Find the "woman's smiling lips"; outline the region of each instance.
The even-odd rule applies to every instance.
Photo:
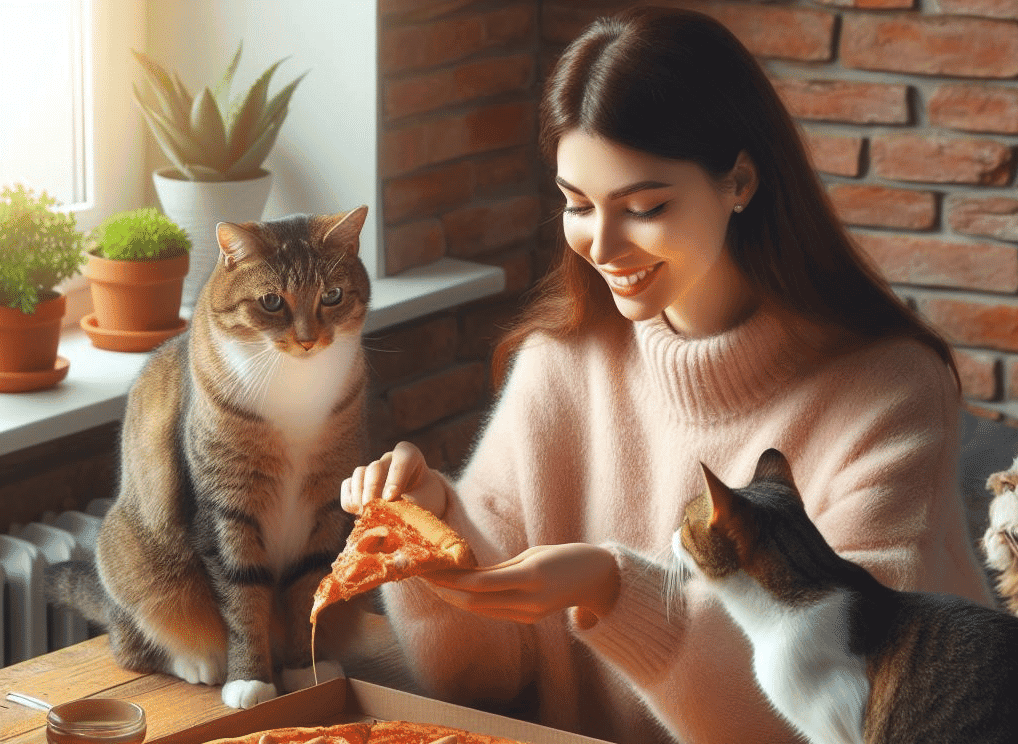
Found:
[[[652,283],[657,272],[664,263],[660,262],[654,265],[635,269],[611,270],[604,268],[599,269],[605,278],[610,288],[616,294],[623,297],[634,296],[642,292]]]

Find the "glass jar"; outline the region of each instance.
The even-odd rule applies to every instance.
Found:
[[[128,701],[108,698],[83,698],[52,707],[47,714],[47,741],[51,744],[140,744],[145,740],[147,725],[144,710],[139,706]]]

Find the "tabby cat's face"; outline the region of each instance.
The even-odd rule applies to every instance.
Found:
[[[366,271],[358,256],[359,235],[367,209],[362,207],[347,213],[325,217],[298,215],[277,220],[239,225],[221,223],[217,229],[222,254],[220,265],[209,280],[210,302],[215,324],[222,333],[234,340],[269,347],[296,358],[312,357],[331,345],[337,336],[360,335],[368,305],[370,284]]]

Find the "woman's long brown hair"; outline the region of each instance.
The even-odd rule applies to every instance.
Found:
[[[727,242],[733,259],[758,292],[788,312],[849,331],[862,341],[893,337],[911,337],[931,347],[959,378],[949,344],[932,328],[908,308],[858,250],[837,217],[810,162],[797,127],[757,61],[725,27],[708,16],[694,11],[643,8],[596,20],[565,50],[547,81],[541,107],[541,151],[549,163],[554,163],[559,139],[568,131],[579,130],[655,156],[694,162],[717,178],[729,173],[744,149],[756,165],[760,184],[746,208],[730,220]],[[534,299],[496,349],[493,362],[495,380],[500,383],[516,350],[528,336],[539,330],[562,338],[594,323],[620,319],[608,288],[597,272],[563,244],[559,261],[536,287]]]

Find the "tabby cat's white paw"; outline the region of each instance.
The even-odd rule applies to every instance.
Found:
[[[1005,539],[1003,533],[1008,532],[1014,535],[1018,535],[1018,495],[1012,490],[1005,490],[991,501],[989,509],[989,526],[983,538],[983,547],[987,557],[987,562],[992,568],[1002,571],[1009,569],[1015,560],[1015,555]]]
[[[317,682],[321,683],[344,676],[342,667],[337,661],[318,661],[315,668],[311,667],[303,669],[283,669],[282,674],[283,687],[287,692],[291,692],[307,688],[315,685],[315,669],[317,670]]]
[[[171,661],[169,672],[189,683],[194,684],[216,685],[222,683],[225,678],[225,664],[220,664],[210,659],[176,656]]]
[[[277,690],[274,684],[256,680],[233,680],[223,685],[222,692],[222,699],[224,704],[233,708],[249,708],[262,702],[275,698],[277,694]]]

